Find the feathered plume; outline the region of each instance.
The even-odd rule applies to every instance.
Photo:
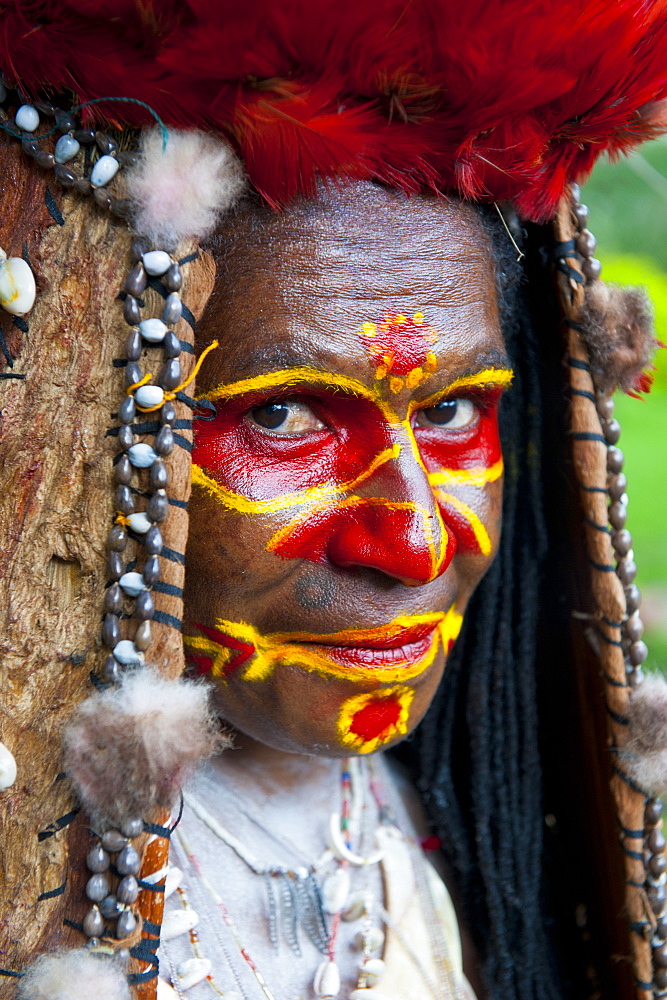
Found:
[[[652,308],[647,293],[641,288],[632,287],[624,288],[597,281],[587,288],[581,319],[582,334],[589,350],[591,364],[597,388],[606,393],[611,393],[618,387],[632,395],[649,391],[653,380],[651,358],[660,344],[654,336]]]
[[[157,246],[171,250],[187,239],[200,240],[213,229],[220,215],[231,207],[242,191],[244,185],[242,164],[226,142],[204,133],[169,130],[164,144],[161,129],[155,128],[142,134],[141,147],[142,157],[138,164],[125,173],[128,196],[134,200],[136,208],[132,224],[136,232],[147,237]]]
[[[119,95],[138,98],[152,106],[168,125],[218,131],[234,144],[256,189],[273,205],[281,205],[296,193],[313,193],[317,177],[375,179],[408,192],[429,189],[481,201],[513,199],[523,216],[542,222],[553,213],[567,181],[584,179],[601,153],[621,154],[665,129],[663,101],[667,98],[667,8],[662,0],[577,0],[552,3],[536,0],[385,0],[367,5],[354,0],[294,0],[287,4],[261,0],[245,5],[233,0],[0,0],[0,68],[27,93],[68,89],[80,100]],[[150,117],[138,106],[109,102],[93,113],[121,124],[148,124]]]
[[[80,1000],[84,997],[93,997],[97,1000],[130,1000],[130,993],[125,976],[117,963],[110,958],[94,956],[85,948],[42,955],[27,969],[19,981],[18,992],[19,1000]]]
[[[171,808],[186,778],[199,761],[224,743],[217,731],[217,724],[209,711],[207,686],[191,681],[166,679],[153,669],[147,668],[126,674],[120,687],[93,694],[78,706],[64,733],[65,766],[82,804],[95,823],[108,822],[118,826],[131,817],[147,817],[158,807]]]
[[[632,691],[628,713],[629,723],[628,740],[622,752],[624,767],[636,783],[650,795],[659,796],[667,792],[667,683],[661,675],[647,675],[642,684]]]

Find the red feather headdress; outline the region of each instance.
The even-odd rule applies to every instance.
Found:
[[[552,215],[566,181],[584,178],[601,152],[617,155],[666,130],[662,103],[667,97],[667,0],[464,0],[378,0],[372,4],[335,0],[107,0],[0,0],[0,65],[7,79],[31,95],[70,89],[79,101],[124,95],[145,101],[169,124],[215,130],[230,139],[244,161],[251,182],[271,205],[282,205],[296,193],[313,193],[317,178],[372,178],[409,192],[427,189],[477,201],[512,199],[523,216],[541,222]],[[120,124],[144,124],[151,119],[138,105],[104,104],[103,116]]]

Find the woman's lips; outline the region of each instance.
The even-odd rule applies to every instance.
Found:
[[[367,667],[380,667],[410,665],[418,661],[429,653],[434,640],[437,623],[430,622],[403,629],[399,633],[390,636],[379,634],[374,637],[372,629],[364,639],[364,645],[339,644],[328,644],[324,636],[318,638],[318,642],[313,644],[329,657],[342,665],[359,665]]]

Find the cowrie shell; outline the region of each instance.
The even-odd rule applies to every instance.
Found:
[[[31,268],[21,257],[13,257],[7,258],[5,253],[0,248],[0,303],[6,311],[13,315],[23,316],[30,311],[34,304],[36,293],[35,280]]]
[[[17,768],[15,759],[12,753],[4,744],[0,743],[0,790],[8,788],[14,783],[17,775]]]
[[[339,971],[336,963],[325,959],[318,967],[314,980],[313,987],[316,997],[320,1000],[335,1000],[340,991],[341,984]]]
[[[211,964],[210,960],[203,958],[192,958],[184,961],[178,966],[174,977],[176,985],[185,991],[191,988],[201,982],[210,974],[211,968]]]
[[[161,931],[161,937],[163,941],[167,941],[186,933],[193,929],[199,923],[199,916],[197,912],[191,909],[182,909],[166,913],[164,918]]]

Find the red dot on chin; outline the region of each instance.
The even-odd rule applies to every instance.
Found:
[[[353,715],[350,726],[350,731],[364,740],[376,739],[395,727],[399,720],[401,712],[400,702],[393,698],[376,699],[370,702]]]

